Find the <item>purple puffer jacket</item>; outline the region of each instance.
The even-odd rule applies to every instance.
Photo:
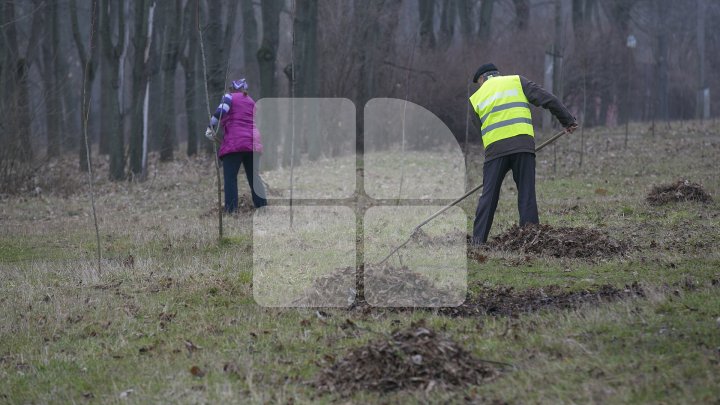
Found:
[[[263,149],[260,133],[256,126],[254,121],[255,107],[255,102],[251,97],[240,92],[232,93],[232,104],[228,112],[220,119],[224,129],[224,138],[218,154],[220,158],[230,153],[251,151],[261,153]]]

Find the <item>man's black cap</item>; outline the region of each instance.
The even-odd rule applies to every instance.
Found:
[[[488,63],[479,67],[475,74],[473,78],[473,83],[477,83],[479,78],[484,74],[489,72],[498,71],[497,67],[492,63]]]

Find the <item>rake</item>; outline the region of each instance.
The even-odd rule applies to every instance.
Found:
[[[452,202],[428,217],[414,228],[412,234],[401,244],[396,247],[381,261],[377,263],[378,267],[384,263],[397,252],[404,247],[416,236],[423,226],[427,224],[445,212],[482,188],[483,184],[481,183],[464,194]],[[563,130],[554,135],[547,140],[536,147],[535,152],[537,153],[547,146],[554,142],[566,133],[568,132],[564,128]]]

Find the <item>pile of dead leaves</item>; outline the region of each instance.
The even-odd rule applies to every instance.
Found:
[[[349,306],[354,302],[356,294],[356,271],[355,267],[345,267],[336,269],[332,273],[316,278],[310,287],[304,290],[301,297],[293,302],[294,305],[305,307],[336,307]],[[348,286],[348,280],[353,280],[351,286]]]
[[[481,287],[477,293],[472,295],[460,306],[449,308],[442,308],[438,313],[454,317],[463,316],[481,316],[485,315],[500,316],[517,316],[526,313],[548,310],[576,309],[584,305],[611,302],[626,299],[645,296],[644,290],[636,282],[621,289],[610,285],[602,285],[576,291],[569,291],[559,286],[555,285],[518,290],[512,287]]]
[[[312,285],[302,293],[302,297],[293,303],[299,306],[330,306],[334,307],[343,306],[348,306],[352,309],[366,309],[369,304],[384,307],[399,307],[403,308],[437,306],[445,305],[450,302],[461,302],[463,297],[458,297],[458,292],[438,287],[427,278],[405,267],[386,266],[348,267],[336,269],[333,273],[316,278]],[[352,288],[348,288],[348,280],[364,280],[364,283],[353,283]]]
[[[597,230],[582,228],[560,227],[556,228],[545,224],[529,224],[522,227],[515,225],[504,233],[496,237],[488,243],[488,247],[495,250],[508,251],[562,258],[605,258],[625,254],[629,249],[629,243],[612,239],[606,234]]]
[[[687,180],[680,180],[671,184],[655,186],[648,195],[646,199],[650,205],[658,206],[673,202],[697,201],[702,202],[708,202],[713,201],[711,197],[703,188],[700,184],[694,183]]]
[[[313,384],[319,391],[347,396],[362,390],[386,392],[405,389],[421,389],[429,391],[436,387],[443,388],[482,384],[490,381],[499,375],[499,369],[491,363],[480,360],[448,337],[442,336],[427,328],[416,325],[408,330],[398,331],[385,338],[371,342],[361,347],[353,349],[342,358],[336,361],[330,357],[331,364],[321,369]]]
[[[364,297],[370,304],[386,307],[430,307],[439,306],[449,302],[461,302],[463,297],[457,297],[457,292],[438,287],[425,277],[405,267],[379,266],[366,266],[365,271]]]

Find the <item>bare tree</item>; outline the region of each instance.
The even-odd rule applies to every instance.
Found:
[[[5,0],[4,4],[2,26],[4,30],[4,37],[6,45],[2,47],[5,53],[3,61],[6,67],[2,71],[4,87],[4,92],[8,98],[3,106],[4,118],[10,124],[4,131],[8,132],[4,147],[16,151],[16,156],[22,160],[31,160],[33,156],[31,144],[32,134],[29,92],[29,74],[31,66],[35,59],[37,46],[43,31],[42,22],[42,13],[37,11],[42,7],[41,1],[33,1],[32,5],[33,9],[30,34],[25,50],[20,49],[18,34],[16,8],[14,0]]]
[[[67,68],[61,54],[60,43],[61,39],[59,27],[60,19],[57,1],[48,2],[44,26],[46,31],[42,48],[43,56],[43,79],[45,83],[46,99],[46,137],[47,141],[46,150],[46,156],[56,156],[60,153],[61,137],[64,131],[64,122],[62,118],[62,107],[61,94],[63,90],[63,73]]]
[[[150,53],[155,5],[155,1],[145,0],[135,0],[134,7],[134,32],[133,40],[135,51],[132,78],[132,91],[133,109],[129,148],[130,160],[130,168],[134,177],[141,179],[145,176],[147,152],[147,129],[148,89]]]
[[[276,72],[277,52],[279,44],[279,18],[281,10],[281,5],[279,1],[266,1],[261,3],[263,35],[260,47],[256,54],[259,66],[260,80],[260,97],[273,97],[277,96],[277,83]]]
[[[480,19],[478,37],[482,40],[488,40],[490,37],[492,25],[492,20],[494,5],[495,0],[483,0],[481,5],[480,12]]]
[[[318,15],[318,0],[304,0],[295,11],[293,24],[294,30],[294,49],[293,53],[294,59],[289,67],[294,75],[295,84],[294,89],[294,96],[302,98],[309,97],[317,97],[317,37]],[[302,104],[302,111],[297,111],[296,118],[301,133],[300,137],[305,141],[304,145],[307,149],[309,160],[315,160],[321,156],[321,140],[317,128],[315,107],[312,103]],[[295,162],[299,162],[300,148],[295,148],[296,152]],[[293,80],[292,73],[290,79]]]
[[[199,113],[205,109],[199,107],[198,101],[203,99],[198,91],[198,84],[200,57],[200,53],[198,52],[199,40],[197,32],[197,26],[200,20],[200,9],[198,1],[187,0],[183,13],[182,32],[183,33],[182,44],[179,60],[183,68],[185,79],[185,95],[184,93],[187,127],[187,148],[186,152],[188,156],[194,156],[197,152],[199,127],[197,123],[197,117],[204,115]]]
[[[180,44],[180,32],[182,21],[182,5],[180,0],[165,0],[161,11],[168,20],[164,28],[164,42],[162,60],[163,81],[162,88],[163,98],[162,96],[163,115],[161,134],[161,150],[160,157],[161,161],[168,161],[173,159],[173,150],[176,142],[175,107],[175,75],[179,60]]]
[[[206,56],[208,59],[208,84],[211,100],[215,100],[219,101],[225,89],[225,76],[231,51],[233,47],[232,42],[234,31],[235,23],[239,1],[228,1],[225,11],[223,8],[223,0],[208,0],[208,12],[207,35],[203,35],[206,41],[205,47],[208,51]],[[262,2],[264,3],[279,3],[276,1]]]
[[[696,40],[698,56],[697,61],[698,68],[697,79],[697,88],[698,92],[697,96],[695,117],[699,119],[704,119],[705,117],[706,106],[705,93],[706,84],[705,49],[705,37],[706,5],[705,0],[697,0],[697,9]]]
[[[418,8],[420,21],[419,22],[419,30],[421,46],[426,49],[433,49],[436,45],[436,38],[434,29],[435,11],[435,0],[418,0]]]
[[[87,88],[91,89],[95,78],[98,60],[99,48],[96,43],[91,43],[85,44],[80,29],[76,0],[70,0],[71,20],[72,31],[82,70],[82,76],[87,78]],[[97,23],[99,14],[98,0],[91,0],[90,8],[91,12],[90,21],[91,19],[90,29],[94,32],[87,38],[95,38],[97,33],[98,27]],[[87,171],[89,163],[84,143],[80,141],[79,154],[79,166],[82,171]],[[90,97],[80,97],[81,101],[81,107],[80,112],[82,121],[89,116],[90,102]]]
[[[107,140],[108,150],[110,157],[110,164],[109,175],[112,180],[120,180],[125,179],[125,154],[123,104],[124,74],[124,61],[127,51],[127,45],[129,41],[129,28],[125,20],[129,3],[125,1],[100,0],[100,32],[102,43],[103,56],[102,63],[104,70],[102,74],[103,84],[102,89],[103,105],[104,109],[102,113],[104,136]],[[113,42],[112,34],[116,29],[117,39]]]
[[[453,41],[455,31],[458,3],[452,0],[443,0],[441,4],[442,9],[441,11],[439,35],[439,39],[443,49],[447,49]]]
[[[529,21],[530,13],[530,7],[529,0],[513,0],[513,4],[515,8],[516,20],[516,27],[518,31],[523,31],[527,30]]]
[[[257,83],[259,75],[256,55],[259,46],[258,29],[258,24],[255,12],[255,6],[252,0],[241,0],[241,9],[243,25],[243,29],[242,33],[245,76],[250,83]]]
[[[456,0],[457,2],[458,11],[457,12],[459,17],[460,23],[460,30],[463,38],[466,42],[470,40],[473,34],[474,28],[472,16],[474,5],[474,0]]]
[[[277,65],[277,52],[279,45],[279,20],[281,9],[281,5],[279,1],[266,1],[261,3],[262,23],[262,39],[259,48],[255,54],[259,70],[260,92],[260,98],[271,97],[277,97],[278,93],[278,83],[276,75]],[[278,138],[273,142],[266,142],[264,145],[264,155],[263,164],[266,169],[271,169],[277,167],[278,163],[278,146],[280,142]],[[269,124],[265,131],[270,132],[269,136],[278,136],[280,133],[279,121],[267,123]]]

